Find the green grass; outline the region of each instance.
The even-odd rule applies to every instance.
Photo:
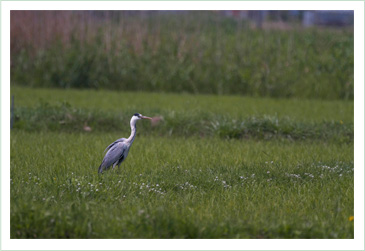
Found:
[[[19,88],[12,88],[11,93],[15,95],[16,113],[18,117],[11,133],[11,238],[354,238],[354,222],[348,219],[354,215],[354,183],[353,102],[343,101],[327,101],[257,98],[225,96],[128,93],[64,90],[50,90]],[[97,175],[97,169],[102,159],[105,147],[116,139],[129,135],[128,120],[134,111],[151,116],[164,115],[165,121],[155,128],[146,121],[139,121],[137,135],[127,159],[119,169]],[[206,127],[200,131],[195,131],[203,122],[227,122],[222,128]],[[81,129],[85,120],[94,129],[90,132],[85,132]],[[238,132],[247,132],[241,137],[229,137],[223,133]],[[306,139],[293,137],[289,139],[284,129],[292,135],[307,135]],[[237,127],[241,121],[245,122],[243,127]],[[59,123],[70,115],[69,120]],[[255,117],[257,123],[251,123]]]
[[[120,169],[97,175],[97,168],[103,156],[102,150],[120,134],[105,134],[31,133],[16,131],[11,134],[11,238],[354,238],[353,223],[347,219],[353,215],[354,200],[353,195],[353,146],[323,144],[270,142],[191,138],[137,137],[126,161]]]
[[[162,112],[208,113],[237,119],[260,115],[276,116],[279,118],[289,118],[298,121],[316,122],[331,121],[349,123],[353,122],[354,110],[354,105],[353,101],[346,101],[336,100],[330,101],[322,100],[288,99],[258,98],[241,96],[215,95],[194,95],[184,94],[133,92],[111,91],[79,90],[72,89],[64,90],[16,87],[11,86],[11,93],[15,98],[15,107],[37,107],[42,101],[52,105],[58,105],[65,102],[79,109],[94,110],[101,110],[104,112],[112,112],[116,114],[124,114],[126,110],[140,113],[153,116],[158,115]]]
[[[96,18],[88,13],[83,14],[64,12],[51,14],[44,12],[12,12],[11,80],[13,85],[40,87],[108,89],[116,90],[165,92],[205,94],[235,94],[259,97],[285,97],[352,100],[354,88],[354,48],[353,30],[347,29],[330,29],[320,28],[306,29],[295,26],[287,30],[271,30],[251,29],[246,21],[227,17],[217,13],[196,11],[184,14],[162,15],[128,15],[124,12],[116,13],[118,18],[108,17]],[[43,33],[31,33],[39,30],[48,30]],[[57,20],[65,25],[53,24]]]

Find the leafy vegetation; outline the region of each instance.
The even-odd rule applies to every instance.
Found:
[[[106,111],[102,109],[91,109],[74,107],[65,100],[72,102],[72,97],[62,101],[57,101],[57,96],[53,94],[52,104],[43,101],[51,91],[42,94],[38,93],[39,98],[44,98],[37,105],[26,107],[16,107],[14,114],[15,118],[14,129],[20,129],[30,131],[50,131],[83,132],[84,126],[88,126],[97,132],[119,132],[125,134],[129,133],[129,122],[131,115],[138,111],[148,115],[157,117],[158,121],[151,127],[149,123],[141,123],[142,133],[150,135],[179,136],[197,136],[202,137],[217,136],[223,138],[239,138],[274,139],[303,140],[310,139],[314,140],[335,141],[343,143],[353,142],[353,119],[346,113],[354,109],[350,102],[347,107],[342,109],[344,117],[335,109],[338,105],[337,101],[327,103],[327,110],[335,110],[340,119],[336,121],[332,120],[319,120],[305,120],[303,116],[304,110],[312,111],[313,103],[308,103],[308,107],[303,105],[298,110],[303,120],[298,121],[288,116],[279,116],[276,112],[272,114],[244,114],[247,107],[236,108],[238,113],[213,113],[215,103],[211,101],[212,96],[196,97],[204,106],[211,106],[209,110],[198,109],[196,105],[194,110],[185,110],[184,104],[188,102],[190,97],[186,95],[183,99],[172,101],[176,98],[176,94],[167,102],[166,101],[169,95],[155,94],[153,102],[164,99],[166,103],[170,103],[166,108],[159,104],[151,107],[131,108],[127,107],[122,111]],[[19,89],[14,92],[20,96],[20,105],[28,103],[27,99],[22,101],[22,97],[33,97],[29,101],[34,103],[37,90],[25,89]],[[228,98],[219,100],[218,107],[234,107],[234,101]],[[147,94],[133,94],[133,98],[128,99],[138,106]],[[108,95],[108,92],[94,93],[85,94],[89,99],[98,100],[96,96]],[[256,104],[256,107],[268,107],[273,100],[260,100],[261,104]],[[125,100],[130,94],[119,93],[115,95],[116,103],[120,99]],[[84,93],[77,91],[66,91],[69,96],[78,96]],[[172,110],[171,106],[180,107],[180,110]],[[247,102],[244,98],[240,98],[241,103]],[[327,113],[323,109],[319,115]],[[88,102],[91,107],[95,102]],[[107,101],[113,103],[112,98]],[[290,104],[290,100],[285,103]]]
[[[353,100],[354,80],[353,64],[354,50],[353,30],[306,29],[295,27],[288,30],[259,30],[250,28],[248,23],[212,12],[196,12],[161,14],[151,12],[144,15],[122,12],[109,15],[86,12],[81,13],[75,12],[12,12],[12,28],[11,77],[13,85],[41,87],[107,89],[128,91],[183,92],[199,94],[240,94],[257,97],[286,97]]]
[[[353,142],[353,123],[333,122],[311,123],[297,122],[287,119],[280,120],[276,117],[265,116],[249,117],[244,120],[237,120],[224,117],[211,115],[204,113],[190,113],[180,112],[178,113],[165,113],[161,118],[157,125],[153,126],[151,130],[146,131],[150,124],[142,124],[141,126],[144,133],[169,136],[198,136],[202,137],[211,136],[219,136],[225,138],[255,138],[262,139],[285,138],[291,140],[303,140],[307,139],[320,140],[338,140],[343,143],[348,142]],[[87,125],[97,131],[117,131],[125,133],[129,132],[128,122],[133,111],[130,110],[122,115],[103,112],[93,112],[72,108],[68,103],[57,106],[51,106],[45,103],[34,109],[25,109],[20,108],[15,110],[15,118],[14,129],[21,129],[29,131],[53,131],[82,132]],[[121,125],[125,125],[122,129]]]

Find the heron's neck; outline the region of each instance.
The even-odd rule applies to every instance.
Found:
[[[131,122],[130,124],[131,128],[131,134],[129,138],[127,140],[131,143],[133,142],[136,134],[136,123]]]

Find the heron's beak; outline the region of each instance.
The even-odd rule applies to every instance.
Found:
[[[152,118],[145,116],[141,116],[142,119],[147,119],[152,120]]]

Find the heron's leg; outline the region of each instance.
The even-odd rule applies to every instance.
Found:
[[[120,170],[121,171],[120,167],[121,163],[121,161],[118,165],[118,170],[117,168],[119,174]]]

